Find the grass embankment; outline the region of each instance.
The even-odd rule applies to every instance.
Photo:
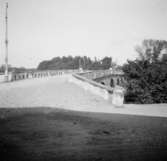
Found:
[[[160,161],[167,160],[167,118],[125,115],[117,114],[105,114],[95,113],[77,112],[54,109],[46,108],[25,108],[23,109],[0,109],[0,160],[5,161],[46,161],[50,160],[63,161],[74,161],[78,160],[87,161],[132,161]]]

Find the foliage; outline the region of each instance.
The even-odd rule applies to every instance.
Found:
[[[37,69],[40,70],[51,70],[68,69],[78,69],[80,65],[83,69],[90,69],[95,70],[102,69],[106,69],[110,68],[112,60],[110,57],[104,57],[104,58],[100,60],[94,59],[96,60],[92,60],[88,57],[86,56],[80,57],[82,56],[74,56],[76,57],[68,56],[65,56],[61,57],[56,57],[50,60],[44,61],[43,61],[38,65]]]
[[[8,71],[11,72],[20,73],[28,71],[33,71],[36,69],[30,68],[32,69],[28,69],[24,67],[13,67],[10,65],[8,65]],[[5,65],[1,65],[0,68],[0,73],[4,73],[5,71]]]
[[[162,54],[163,51],[167,49],[167,41],[155,40],[144,40],[141,47],[138,46],[136,49],[139,54],[139,57],[134,61],[128,61],[128,63],[123,66],[123,70],[125,74],[127,81],[127,92],[125,98],[126,102],[137,103],[167,103],[167,62],[166,55],[167,57],[167,52]]]

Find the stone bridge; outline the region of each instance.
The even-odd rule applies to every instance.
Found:
[[[45,71],[27,71],[22,73],[18,73],[12,72],[14,73],[9,73],[8,77],[8,81],[15,81],[29,79],[46,77],[55,76],[60,76],[64,74],[73,74],[74,77],[81,80],[82,82],[86,82],[87,84],[88,85],[84,84],[84,88],[88,87],[89,86],[92,91],[98,93],[108,99],[109,98],[111,97],[112,103],[117,106],[122,106],[124,98],[124,91],[125,91],[123,87],[124,87],[125,80],[123,72],[119,71],[105,70],[82,71],[83,70],[47,70]],[[4,74],[0,76],[0,78],[1,82],[5,82],[6,77],[5,76]]]
[[[124,85],[126,81],[124,77],[124,73],[122,71],[104,70],[93,70],[89,71],[71,70],[49,70],[39,71],[35,70],[37,71],[28,71],[20,73],[13,72],[9,73],[8,77],[8,81],[15,81],[34,78],[39,78],[60,75],[71,73],[72,74],[77,73],[81,76],[94,81],[102,84],[109,87],[115,87],[116,85],[120,86],[124,86]],[[4,75],[0,75],[0,81],[3,82],[5,81],[5,77]]]
[[[106,86],[113,87],[117,86],[121,86],[123,87],[125,85],[126,81],[124,75],[125,74],[121,71],[105,70],[98,70],[94,71],[89,71],[78,74],[88,79],[90,79],[97,82],[102,84]]]
[[[86,82],[92,86],[83,85],[81,82],[81,85],[88,90],[92,90],[92,92],[97,91],[97,93],[104,97],[106,99],[111,99],[113,105],[118,106],[122,106],[124,101],[125,86],[126,81],[124,75],[125,74],[121,71],[115,70],[108,69],[110,70],[104,70],[86,71],[82,72],[72,75],[75,77],[78,79],[79,79],[84,82]],[[97,90],[97,88],[101,89],[102,90]],[[95,87],[92,87],[93,86]]]

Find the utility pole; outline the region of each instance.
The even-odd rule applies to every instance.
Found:
[[[5,55],[5,80],[7,83],[8,79],[8,3],[6,3],[6,8],[5,23],[6,27],[5,34],[5,48],[6,46]]]

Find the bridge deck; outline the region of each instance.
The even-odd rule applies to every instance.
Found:
[[[15,82],[8,83],[4,84],[0,84],[0,107],[30,107],[52,107],[69,109],[76,110],[84,111],[99,112],[118,113],[127,114],[146,115],[163,116],[167,117],[167,104],[155,105],[124,105],[124,108],[116,108],[111,104],[110,100],[106,100],[85,90],[74,84],[69,82],[68,79],[72,77],[69,75],[65,75],[58,77],[58,76],[35,79],[26,80]]]

